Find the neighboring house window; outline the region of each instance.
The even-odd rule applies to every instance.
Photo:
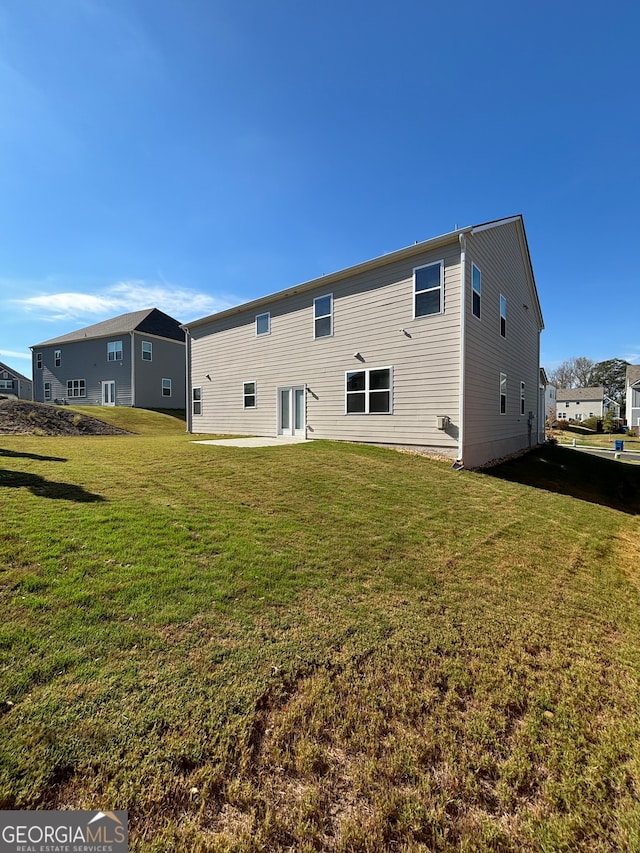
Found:
[[[332,326],[333,298],[331,294],[314,299],[314,337],[318,338],[326,336],[331,336],[333,332]]]
[[[501,293],[500,298],[500,333],[502,337],[506,337],[506,298]]]
[[[472,268],[472,307],[473,315],[480,319],[481,313],[481,272],[473,263]]]
[[[2,379],[4,380],[0,380],[0,389],[5,390],[10,390],[13,388],[13,384],[12,380],[8,380]]]
[[[54,353],[54,357],[55,367],[60,367],[61,365],[61,350],[55,350]]]
[[[560,412],[557,417],[560,419],[566,419],[566,413],[564,412]]]
[[[256,382],[245,382],[243,385],[243,405],[245,409],[252,408],[256,408]]]
[[[76,380],[67,380],[67,397],[86,397],[86,384],[84,379],[78,379]]]
[[[152,342],[142,341],[142,360],[147,361],[152,361]]]
[[[122,341],[113,341],[107,343],[107,361],[117,361],[123,359],[123,354]]]
[[[346,413],[360,413],[364,414],[377,413],[391,413],[392,372],[390,368],[381,368],[346,372]]]
[[[202,415],[202,406],[201,387],[194,387],[192,390],[192,409],[193,415]]]
[[[171,379],[163,378],[162,381],[162,397],[171,397]]]
[[[42,369],[43,364],[42,359],[42,353],[37,353],[36,356],[36,366],[38,369]]]
[[[51,393],[52,389],[51,382],[49,381],[45,381],[44,384],[44,400],[50,400],[51,398]]]
[[[414,269],[414,316],[418,317],[441,313],[442,309],[442,292],[443,262],[440,261]]]
[[[270,313],[268,312],[256,315],[256,335],[266,335],[270,334]]]
[[[525,382],[521,380],[520,387],[520,414],[523,415],[525,414]]]
[[[507,405],[507,375],[503,373],[500,373],[500,414],[505,414]]]

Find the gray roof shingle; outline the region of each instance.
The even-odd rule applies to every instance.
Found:
[[[184,341],[186,335],[176,320],[158,309],[154,308],[129,313],[85,327],[61,336],[44,341],[33,346],[38,347],[81,341],[90,338],[99,338],[139,331],[173,340]]]

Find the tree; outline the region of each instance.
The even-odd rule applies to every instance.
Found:
[[[595,364],[592,359],[583,356],[574,358],[574,371],[576,387],[583,388],[590,387],[594,384],[592,380]]]
[[[609,397],[621,406],[624,404],[626,387],[626,369],[629,364],[626,360],[614,358],[595,364],[592,375],[593,385],[603,385],[605,395]]]
[[[610,409],[605,413],[602,424],[604,432],[609,434],[615,431],[617,427],[617,423],[614,416],[614,412]]]
[[[595,364],[592,360],[585,356],[581,356],[568,359],[560,364],[556,369],[548,373],[549,381],[554,387],[567,389],[577,387],[590,387],[592,380],[592,374]]]

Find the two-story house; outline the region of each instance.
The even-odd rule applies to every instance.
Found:
[[[467,467],[476,467],[537,444],[544,436],[544,396],[540,389],[539,342],[543,321],[522,217],[520,215],[448,233],[187,324],[188,430],[193,433],[226,433],[332,439],[426,448],[448,456]]]
[[[640,431],[640,365],[628,365],[626,371],[626,422],[629,427],[637,427]]]
[[[74,403],[79,405],[126,406],[154,409],[183,409],[185,405],[185,335],[177,320],[155,308],[128,313],[31,346],[34,383],[34,399],[39,402]]]
[[[615,418],[620,418],[620,406],[605,394],[604,386],[595,386],[594,387],[563,389],[557,389],[556,395],[558,420],[575,421],[579,422],[594,417],[601,420],[608,411],[612,411]]]
[[[5,364],[0,361],[0,396],[18,399],[28,400],[32,400],[32,380]]]

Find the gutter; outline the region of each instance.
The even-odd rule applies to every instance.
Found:
[[[461,271],[460,326],[460,362],[459,375],[460,379],[459,388],[459,416],[458,453],[456,464],[462,466],[463,462],[464,432],[464,422],[465,402],[464,398],[465,386],[465,367],[466,301],[466,237],[464,232],[459,233],[459,241],[461,249],[460,260]]]

